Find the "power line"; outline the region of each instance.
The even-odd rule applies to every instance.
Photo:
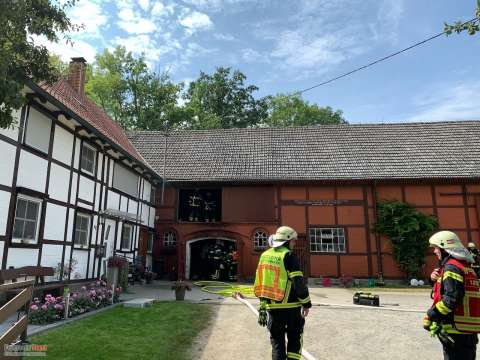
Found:
[[[367,68],[407,51],[424,44],[441,36],[447,32],[443,31],[424,40],[416,43],[408,47],[396,52],[365,65],[355,69],[343,74],[330,79],[318,84],[302,90],[295,93],[300,94],[305,92],[327,84],[347,76]],[[478,18],[474,18],[461,25],[465,25],[478,20]]]

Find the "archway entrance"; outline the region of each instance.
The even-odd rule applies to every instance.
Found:
[[[216,244],[227,253],[232,246],[236,250],[236,241],[232,239],[213,237],[207,237],[186,241],[185,275],[186,279],[193,280],[211,280],[211,276],[214,271],[214,266],[210,260],[208,254],[210,249],[214,247]]]

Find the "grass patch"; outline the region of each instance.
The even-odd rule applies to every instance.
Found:
[[[133,359],[138,360],[149,359],[178,360],[189,359],[189,353],[192,342],[199,332],[206,327],[213,314],[213,309],[208,306],[196,304],[176,302],[159,302],[148,308],[143,309],[118,307],[89,318],[67,325],[31,338],[31,344],[48,344],[47,359],[77,360],[92,359],[112,360]]]

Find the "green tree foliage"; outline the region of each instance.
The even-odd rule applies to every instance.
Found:
[[[65,1],[60,5],[60,1],[40,0],[23,0],[9,1],[1,0],[0,6],[0,128],[7,128],[13,123],[12,111],[21,107],[25,101],[22,91],[25,78],[31,78],[37,82],[42,80],[52,83],[58,75],[54,67],[49,61],[49,55],[47,49],[43,46],[35,45],[31,35],[44,36],[50,41],[55,42],[60,41],[58,34],[67,33],[78,29],[79,27],[72,25],[66,14],[66,10],[75,4],[75,0]],[[67,42],[71,42],[69,36],[63,36]]]
[[[96,56],[96,60],[87,74],[86,93],[117,122],[126,129],[156,130],[176,126],[171,120],[180,121],[179,116],[171,116],[172,112],[176,111],[176,103],[182,88],[182,84],[174,84],[167,73],[158,74],[149,70],[143,55],[136,58],[123,47],[119,46],[112,52],[106,50],[101,54]]]
[[[229,68],[219,67],[213,75],[211,75],[201,72],[198,79],[190,83],[184,97],[186,101],[184,112],[189,117],[184,125],[188,128],[195,129],[234,128],[242,128],[255,126],[262,122],[267,116],[267,103],[265,99],[255,99],[253,93],[257,91],[258,87],[251,85],[245,85],[246,76],[239,71],[233,71]]]
[[[334,124],[344,124],[348,122],[342,117],[342,110],[333,111],[331,107],[320,107],[316,104],[311,104],[307,101],[301,98],[300,94],[278,94],[278,95],[267,98],[268,110],[269,114],[262,125],[270,127],[286,127],[311,125]]]
[[[376,232],[389,238],[393,246],[393,256],[400,268],[409,278],[419,275],[421,269],[425,262],[426,253],[429,246],[428,239],[438,227],[438,222],[435,216],[428,216],[419,212],[410,204],[397,201],[384,201],[378,203],[378,210],[377,221],[374,228]]]
[[[478,32],[480,32],[480,0],[477,0],[477,6],[475,15],[476,19],[472,21],[466,22],[458,21],[451,25],[445,23],[444,30],[447,36],[452,34],[454,31],[458,34],[464,31],[467,31],[469,35],[474,35]]]

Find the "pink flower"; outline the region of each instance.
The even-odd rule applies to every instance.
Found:
[[[38,306],[34,304],[35,305],[31,305],[30,309],[34,311],[38,310]]]
[[[64,308],[62,304],[57,304],[53,307],[58,310],[63,310]]]
[[[47,311],[48,310],[48,306],[45,304],[41,306],[42,310]]]
[[[96,285],[99,286],[101,285],[101,282],[100,281],[96,281]]]

